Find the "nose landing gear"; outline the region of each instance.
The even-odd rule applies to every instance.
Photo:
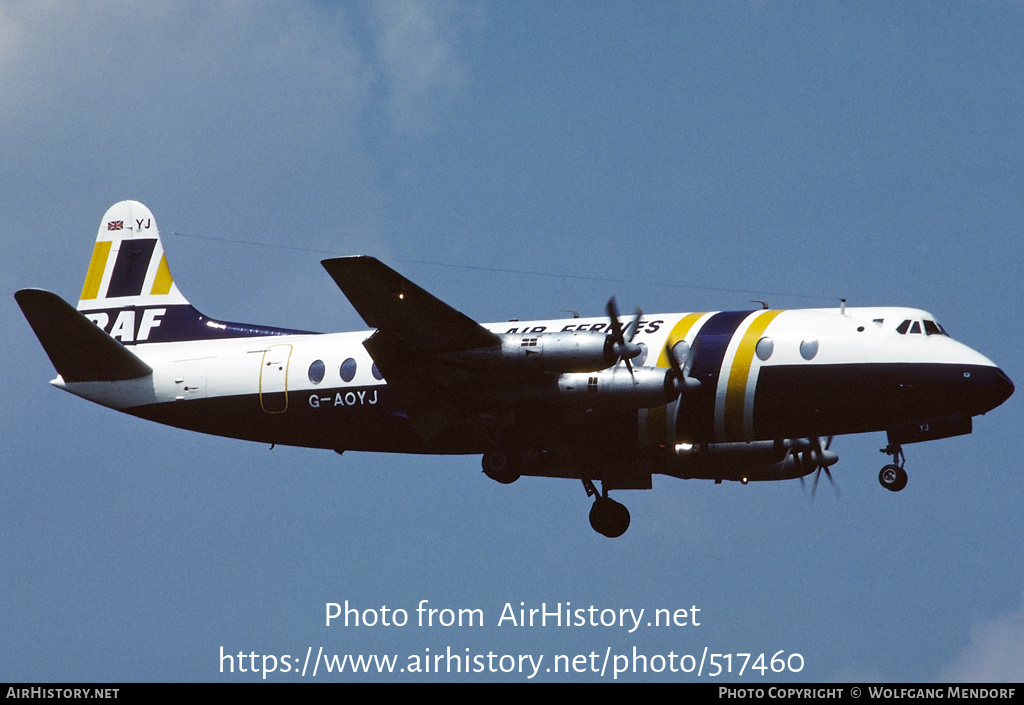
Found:
[[[904,468],[905,462],[905,458],[900,444],[890,444],[885,448],[881,449],[882,453],[893,456],[893,463],[887,465],[882,468],[879,474],[879,481],[882,486],[891,491],[898,492],[906,487],[908,480],[908,475]]]

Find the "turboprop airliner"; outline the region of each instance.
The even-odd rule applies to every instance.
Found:
[[[52,384],[80,397],[138,417],[189,430],[265,443],[349,451],[481,455],[484,474],[506,484],[526,475],[580,480],[591,502],[591,527],[608,538],[622,535],[631,523],[628,509],[608,495],[611,491],[652,488],[652,475],[740,482],[801,479],[814,473],[814,486],[839,458],[830,445],[834,435],[885,431],[890,462],[878,473],[881,486],[897,492],[908,484],[903,445],[971,433],[973,418],[1002,404],[1015,390],[1010,378],[986,357],[950,337],[933,314],[907,307],[732,311],[620,315],[613,297],[603,317],[478,323],[370,256],[328,258],[321,263],[370,329],[328,334],[224,321],[205,316],[190,305],[173,280],[153,215],[141,202],[125,201],[113,205],[102,218],[77,308],[43,289],[21,289],[14,296],[58,373]]]

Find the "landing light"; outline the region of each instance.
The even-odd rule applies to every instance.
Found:
[[[676,453],[680,453],[688,451],[692,449],[693,445],[689,443],[682,443],[675,445],[674,449],[675,449]]]

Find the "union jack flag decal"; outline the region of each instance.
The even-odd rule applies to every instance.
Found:
[[[107,231],[122,230],[123,228],[123,221],[119,220],[115,221],[109,221],[107,224]]]

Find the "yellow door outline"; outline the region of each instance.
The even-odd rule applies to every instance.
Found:
[[[289,344],[270,345],[265,351],[261,361],[259,392],[261,406],[265,412],[272,414],[284,413],[288,407],[288,393],[287,384],[288,372],[293,346]],[[283,390],[283,403],[275,396]]]

